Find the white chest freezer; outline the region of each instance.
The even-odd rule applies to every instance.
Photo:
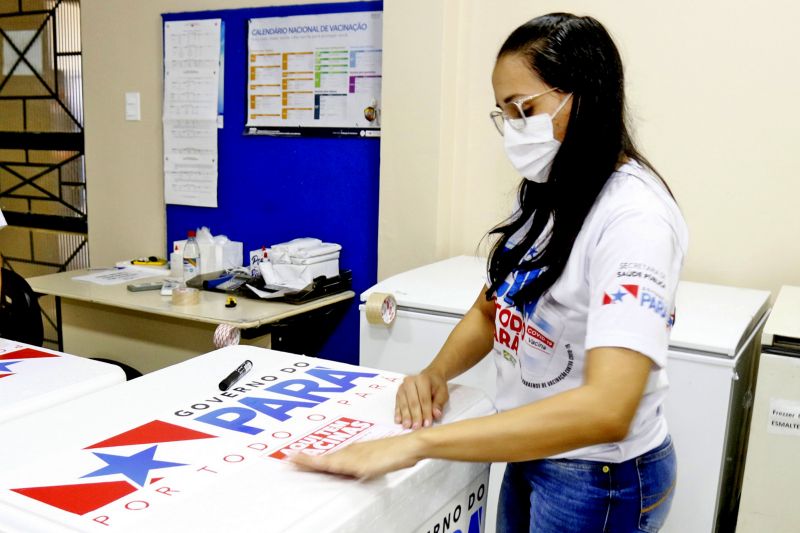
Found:
[[[780,290],[762,336],[762,349],[757,375],[757,383],[737,531],[744,533],[787,533],[800,531],[800,507],[796,504],[800,491],[800,371],[800,287],[783,286]]]
[[[759,338],[766,316],[770,293],[763,291],[680,281],[676,298],[676,320],[671,336],[667,370],[670,386],[665,405],[665,413],[678,458],[678,478],[671,511],[662,532],[705,533],[715,531],[733,531],[741,490],[744,456],[751,413],[754,384],[754,365],[759,348]]]

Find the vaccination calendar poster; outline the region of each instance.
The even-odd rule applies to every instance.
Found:
[[[379,137],[380,133],[380,112],[382,40],[382,11],[343,13],[250,19],[248,30],[248,77],[246,134]]]

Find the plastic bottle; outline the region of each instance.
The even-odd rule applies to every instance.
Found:
[[[183,259],[182,254],[178,250],[178,245],[174,245],[174,251],[170,255],[170,278],[176,279],[183,280]]]
[[[268,285],[276,285],[280,283],[280,279],[277,275],[274,269],[266,248],[262,248],[263,257],[259,264],[260,275]]]
[[[196,239],[196,233],[193,229],[187,232],[187,240],[184,246],[183,253],[183,278],[184,282],[189,280],[201,273],[201,264],[200,249]]]

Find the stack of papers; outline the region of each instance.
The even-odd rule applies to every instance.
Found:
[[[159,276],[168,276],[169,270],[159,267],[150,267],[129,265],[124,267],[112,267],[105,269],[93,271],[88,274],[81,275],[73,277],[74,280],[91,282],[100,285],[114,285],[126,283],[141,279]]]

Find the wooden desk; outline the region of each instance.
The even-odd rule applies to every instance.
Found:
[[[229,324],[242,330],[243,343],[268,348],[272,345],[268,326],[353,298],[356,293],[348,291],[302,304],[292,304],[237,298],[237,307],[225,308],[226,294],[201,291],[199,304],[188,306],[173,306],[170,296],[162,296],[159,291],[129,292],[125,283],[105,286],[72,279],[87,273],[83,269],[31,278],[27,280],[35,292],[59,296],[63,350],[77,355],[110,359],[124,363],[143,372],[150,372],[181,361],[213,349],[213,334],[218,324]]]

